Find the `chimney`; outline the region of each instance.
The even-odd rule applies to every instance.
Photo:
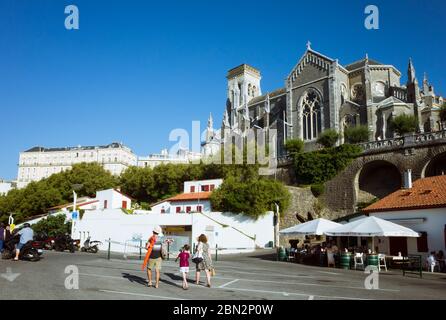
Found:
[[[404,173],[404,189],[411,189],[412,187],[412,171],[411,169],[407,169]]]

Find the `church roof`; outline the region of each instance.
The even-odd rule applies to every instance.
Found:
[[[366,63],[367,58],[364,58],[360,60],[347,65],[344,67],[349,71],[351,71],[360,68],[364,67]],[[385,65],[373,59],[368,59],[368,64],[371,65]]]
[[[266,100],[266,96],[269,94],[270,99],[272,99],[279,95],[287,93],[286,92],[286,88],[281,88],[276,90],[254,98],[249,101],[248,105],[250,105],[250,106]]]
[[[381,107],[385,107],[391,105],[402,104],[406,104],[405,102],[393,96],[391,96],[387,98],[378,103],[378,106]]]

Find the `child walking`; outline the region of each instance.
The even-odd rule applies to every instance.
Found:
[[[180,271],[182,274],[183,278],[183,282],[182,286],[184,290],[188,290],[187,275],[189,271],[189,260],[190,256],[189,249],[190,251],[190,246],[186,244],[186,245],[183,246],[182,250],[178,255],[175,261],[179,260],[180,258]]]

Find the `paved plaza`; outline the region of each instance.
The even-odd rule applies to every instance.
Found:
[[[159,289],[146,287],[146,274],[141,271],[141,262],[137,260],[126,260],[120,255],[116,254],[108,261],[105,252],[100,254],[45,252],[42,260],[36,263],[20,261],[0,260],[0,294],[1,298],[16,299],[141,299],[153,300],[157,299],[240,300],[250,299],[261,300],[276,300],[280,299],[307,300],[334,299],[338,300],[379,299],[446,299],[446,274],[437,274],[423,273],[423,279],[413,275],[403,277],[401,270],[396,270],[380,273],[378,290],[365,289],[364,281],[368,275],[361,271],[314,267],[292,263],[274,261],[270,251],[263,250],[255,253],[223,256],[215,263],[217,274],[213,279],[212,288],[193,284],[194,273],[190,274],[190,290],[184,291],[181,287],[181,280],[177,264],[173,261],[164,261]],[[79,289],[67,290],[65,284],[69,274],[65,273],[67,266],[76,266],[79,272]],[[206,280],[202,274],[202,284]]]

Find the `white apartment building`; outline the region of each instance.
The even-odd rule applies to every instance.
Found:
[[[163,149],[160,154],[151,154],[146,157],[138,157],[138,167],[148,167],[153,168],[159,165],[171,163],[172,164],[185,164],[200,160],[202,156],[201,153],[192,152],[188,150],[184,149],[180,149],[176,154],[169,154],[167,149]]]
[[[17,187],[22,188],[32,181],[38,181],[60,172],[71,169],[73,164],[84,163],[101,163],[103,167],[114,175],[119,175],[129,167],[137,165],[137,157],[132,150],[121,143],[115,142],[105,146],[86,146],[55,148],[34,147],[21,153],[19,157]]]
[[[2,179],[0,179],[0,196],[5,195],[11,190],[15,188],[16,187],[16,183],[11,181],[7,181]]]

